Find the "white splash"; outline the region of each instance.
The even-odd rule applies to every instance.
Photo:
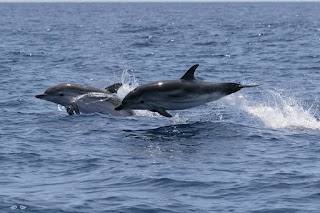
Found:
[[[121,82],[123,85],[118,89],[117,93],[118,97],[122,100],[127,94],[138,86],[140,86],[139,85],[136,80],[135,76],[133,72],[132,71],[130,75],[128,71],[129,70],[124,70],[121,77]]]
[[[129,73],[128,70],[124,70],[122,74],[121,81],[121,82],[123,85],[119,88],[117,92],[117,96],[122,100],[127,94],[138,86],[140,85],[138,83],[133,72]],[[159,117],[159,115],[150,111],[146,110],[134,110],[135,115],[139,116],[158,117]]]
[[[265,99],[262,101],[257,102],[248,100],[243,96],[239,96],[236,104],[242,108],[246,112],[258,118],[263,122],[266,127],[274,129],[307,129],[320,130],[320,122],[316,116],[317,102],[317,98],[314,102],[307,110],[295,98],[282,96],[281,94],[273,91],[267,91]],[[241,103],[239,105],[239,99]]]

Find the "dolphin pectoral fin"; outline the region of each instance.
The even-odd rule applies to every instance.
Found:
[[[65,107],[68,114],[71,115],[76,114],[80,114],[80,112],[78,106],[72,103],[72,104],[69,105]]]
[[[114,84],[109,86],[104,89],[111,93],[117,93],[118,89],[124,84],[121,83],[116,83]]]
[[[115,111],[123,110],[123,105],[121,104],[119,105],[113,109],[117,110]]]
[[[157,112],[161,115],[167,117],[171,117],[173,116],[169,114],[165,109],[161,108],[155,108],[149,111],[156,112]]]
[[[192,66],[180,79],[182,80],[191,81],[195,80],[194,73],[197,68],[199,65],[200,64],[196,64]]]
[[[74,112],[71,106],[66,106],[65,108],[66,110],[69,115],[73,115],[74,113]]]

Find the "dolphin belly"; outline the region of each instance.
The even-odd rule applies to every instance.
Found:
[[[156,98],[158,99],[153,101],[155,105],[168,110],[181,110],[199,106],[219,99],[225,96],[226,95],[219,92],[213,92],[215,93],[205,94],[200,94],[194,93],[196,94],[184,93],[180,94],[182,95],[176,96],[172,96],[168,95],[164,96],[159,96]]]
[[[116,116],[129,116],[134,114],[132,110],[128,110],[118,111],[114,110],[115,106],[120,103],[120,99],[115,95],[114,94],[98,93],[89,93],[74,101],[73,104],[77,106],[81,114],[82,113],[86,114],[93,113],[98,113],[111,115]]]
[[[115,106],[107,101],[103,101],[102,99],[102,101],[94,103],[78,103],[78,105],[77,105],[80,112],[80,113],[84,114],[99,113],[108,115],[119,116],[129,116],[134,114],[132,110],[126,110],[118,111],[114,110]]]

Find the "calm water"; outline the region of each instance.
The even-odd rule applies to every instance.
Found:
[[[320,108],[319,104],[320,84],[320,3],[240,3],[182,4],[174,3],[152,4],[143,3],[131,4],[0,4],[0,104],[1,108],[0,179],[0,212],[228,212],[320,212]],[[180,111],[170,111],[175,116],[169,119],[143,112],[139,116],[124,118],[96,114],[69,116],[54,104],[36,99],[34,95],[42,92],[50,86],[62,82],[80,83],[98,87],[103,87],[122,80],[127,86],[118,92],[121,97],[130,91],[129,84],[180,78],[189,67],[195,63],[201,64],[196,74],[199,79],[215,82],[228,81],[262,85],[258,88],[245,89],[224,99],[196,108]]]

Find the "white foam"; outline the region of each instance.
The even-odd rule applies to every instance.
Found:
[[[313,104],[306,109],[295,98],[291,97],[286,97],[276,92],[267,90],[265,94],[261,93],[264,97],[263,101],[257,101],[249,100],[243,96],[239,96],[237,101],[233,101],[245,111],[255,117],[260,119],[266,127],[274,129],[307,129],[320,130],[320,121],[316,118],[317,100],[315,100]]]

